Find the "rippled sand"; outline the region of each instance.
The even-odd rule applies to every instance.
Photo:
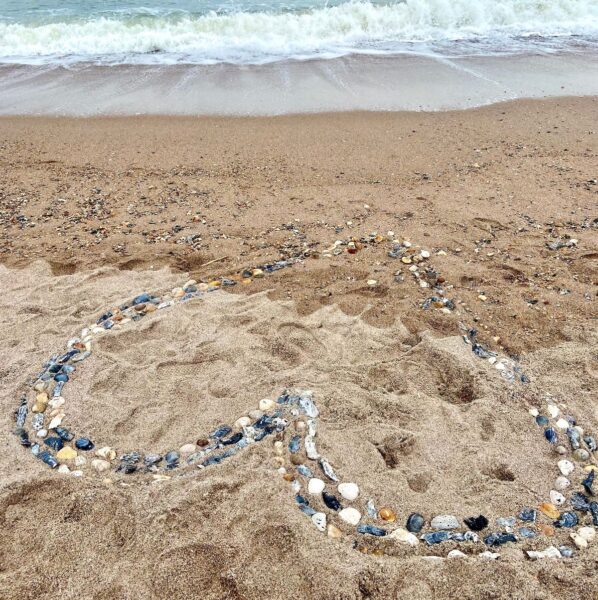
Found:
[[[67,426],[117,450],[167,451],[199,438],[220,423],[229,423],[290,385],[312,389],[321,412],[319,446],[344,481],[357,481],[364,496],[396,509],[402,522],[414,509],[429,517],[438,514],[505,516],[546,499],[556,472],[554,456],[527,412],[526,401],[546,391],[565,399],[582,424],[598,426],[598,412],[594,404],[598,334],[590,329],[567,342],[521,357],[533,381],[525,393],[505,383],[491,366],[475,358],[459,336],[409,332],[398,319],[388,328],[376,328],[332,305],[301,316],[291,301],[269,300],[267,292],[241,296],[219,292],[197,301],[150,315],[128,330],[113,331],[96,345],[93,356],[78,369],[66,392]],[[111,267],[56,277],[45,263],[38,262],[20,271],[0,266],[0,401],[4,446],[0,463],[0,520],[4,537],[0,552],[0,595],[1,599],[49,598],[137,599],[164,598],[450,598],[457,588],[461,598],[573,598],[598,594],[594,572],[598,544],[573,561],[531,563],[523,557],[521,547],[503,547],[500,562],[486,563],[478,559],[426,561],[423,557],[441,550],[388,543],[383,558],[353,550],[350,539],[329,540],[296,508],[290,488],[271,464],[271,441],[254,446],[216,467],[158,484],[145,476],[112,476],[112,485],[90,474],[81,479],[52,472],[17,443],[12,415],[26,379],[37,372],[43,361],[104,310],[141,292],[169,289],[185,279],[167,270],[123,272]],[[545,548],[545,540],[526,546]],[[565,542],[565,533],[550,542]]]

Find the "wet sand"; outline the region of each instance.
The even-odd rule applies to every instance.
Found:
[[[69,425],[121,450],[168,450],[233,420],[288,386],[311,387],[321,411],[320,445],[345,481],[357,480],[364,494],[395,508],[402,522],[408,513],[504,516],[546,500],[555,475],[555,456],[526,411],[549,395],[566,403],[588,431],[598,431],[596,298],[598,274],[596,98],[520,102],[455,113],[332,114],[258,119],[144,117],[81,120],[16,118],[0,120],[0,288],[1,428],[9,433],[23,382],[72,335],[106,309],[144,290],[168,289],[192,277],[207,280],[304,250],[309,257],[300,265],[166,313],[148,317],[137,329],[108,336],[76,377],[68,393]],[[276,473],[268,447],[254,447],[213,471],[155,484],[145,476],[79,479],[50,472],[6,434],[0,467],[0,520],[5,537],[0,553],[0,598],[46,598],[234,598],[574,598],[598,593],[594,574],[598,544],[571,560],[529,562],[521,550],[567,543],[567,533],[501,549],[500,561],[425,559],[450,548],[382,544],[385,556],[355,551],[349,537],[328,540],[294,505],[289,485]],[[406,265],[388,257],[385,243],[327,258],[322,254],[337,240],[374,231],[428,248],[458,307],[450,314],[418,308],[427,293],[414,283]],[[472,355],[459,336],[459,324],[476,324],[483,342],[501,353],[517,355],[532,383],[513,387]],[[554,252],[545,244],[568,236],[578,243]]]

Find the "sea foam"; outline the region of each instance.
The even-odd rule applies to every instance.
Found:
[[[17,63],[86,61],[116,63],[145,63],[184,62],[206,64],[222,62],[239,63],[261,63],[291,58],[334,57],[354,53],[375,53],[386,54],[411,49],[410,44],[446,44],[468,41],[468,51],[475,52],[476,45],[485,52],[510,50],[521,51],[539,39],[552,39],[552,47],[558,49],[585,40],[598,40],[598,2],[594,0],[408,0],[390,4],[377,4],[353,1],[334,6],[297,11],[252,12],[151,14],[139,13],[68,19],[43,23],[0,22],[0,61]]]

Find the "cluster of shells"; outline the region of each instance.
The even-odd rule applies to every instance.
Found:
[[[585,549],[594,538],[598,520],[598,503],[594,501],[595,453],[597,448],[595,438],[580,427],[564,406],[550,399],[542,409],[531,407],[530,413],[555,451],[558,472],[548,498],[537,507],[523,507],[518,515],[495,518],[496,531],[488,530],[491,521],[482,514],[461,519],[453,515],[437,515],[429,519],[415,511],[404,517],[404,526],[398,526],[397,510],[388,506],[376,507],[373,499],[363,500],[357,483],[340,481],[331,463],[318,452],[316,443],[318,411],[311,392],[287,390],[276,400],[262,399],[256,408],[238,419],[232,426],[222,425],[204,437],[163,454],[134,452],[122,453],[108,446],[98,446],[88,437],[77,437],[64,423],[66,418],[64,388],[81,362],[91,356],[93,343],[114,329],[118,330],[138,321],[147,315],[197,298],[238,282],[247,283],[302,260],[301,256],[244,271],[234,277],[215,279],[203,284],[192,280],[162,296],[143,293],[121,306],[110,309],[93,324],[68,341],[64,353],[51,358],[29,385],[16,411],[16,434],[33,455],[58,472],[82,478],[88,468],[104,477],[111,471],[127,476],[143,473],[160,482],[177,475],[219,464],[243,449],[268,439],[272,440],[273,462],[280,475],[290,483],[299,510],[308,516],[317,529],[332,538],[351,537],[359,550],[385,553],[384,546],[371,547],[358,541],[365,538],[417,546],[422,540],[428,547],[447,542],[465,545],[468,552],[486,558],[497,558],[496,547],[533,538],[554,536],[555,528],[570,530],[571,540],[578,549]],[[389,255],[405,264],[420,287],[433,289],[436,295],[422,302],[422,307],[451,311],[455,304],[444,295],[449,287],[441,274],[427,264],[431,252],[413,247],[409,242],[393,240]],[[490,351],[477,342],[475,330],[469,328],[463,338],[477,357],[494,365],[506,381],[529,382],[515,361]],[[373,234],[367,238],[338,241],[322,255],[353,254],[367,244],[378,243],[387,238]],[[527,551],[529,558],[570,557],[574,551],[567,545]],[[448,557],[465,557],[465,553],[453,547]],[[474,548],[487,548],[478,554]]]

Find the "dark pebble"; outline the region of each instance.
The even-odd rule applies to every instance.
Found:
[[[527,527],[520,527],[518,531],[519,535],[524,538],[533,538],[537,535],[535,531]]]
[[[556,431],[551,427],[545,429],[544,434],[549,443],[554,444],[558,443],[558,437]]]
[[[582,481],[582,484],[587,493],[591,496],[595,495],[594,494],[593,488],[592,488],[595,476],[595,471],[593,470],[588,473],[588,474],[586,478]]]
[[[559,528],[570,528],[575,526],[578,524],[579,520],[577,516],[574,512],[565,511],[560,515],[559,519],[554,522],[554,525]]]
[[[338,499],[334,495],[324,491],[322,493],[323,500],[326,506],[332,510],[339,511],[342,507]]]
[[[476,517],[472,517],[464,519],[464,523],[465,523],[467,527],[473,531],[480,531],[484,529],[488,526],[489,522],[487,518],[482,515]]]
[[[56,437],[52,436],[54,437],[49,437],[44,440],[44,443],[48,446],[56,451],[58,451],[62,449],[64,445],[63,441],[60,437]]]
[[[546,426],[549,424],[549,420],[546,416],[540,415],[538,415],[535,420],[536,420],[536,423],[540,426]]]
[[[243,437],[243,433],[241,432],[237,432],[233,434],[233,435],[226,439],[221,440],[222,445],[227,446],[225,445],[230,445],[238,443]]]
[[[169,451],[164,457],[166,462],[169,463],[175,463],[179,460],[180,454],[175,451]]]
[[[525,508],[523,509],[522,509],[518,516],[521,521],[530,522],[535,522],[535,521],[537,517],[537,513],[536,509],[530,508]]]
[[[409,532],[414,533],[419,533],[422,529],[425,521],[422,515],[418,513],[411,513],[408,517],[406,524],[406,528]]]
[[[66,441],[70,441],[74,438],[74,434],[73,434],[65,428],[60,426],[55,428],[55,431],[62,440]]]
[[[589,498],[584,495],[584,493],[576,492],[571,495],[570,502],[571,506],[576,510],[586,512],[590,510],[590,502]]]
[[[58,467],[58,462],[54,456],[49,452],[47,451],[46,451],[39,453],[38,458],[53,469]]]
[[[135,305],[150,302],[152,298],[151,298],[150,294],[146,293],[144,293],[132,299],[132,305]]]
[[[126,462],[121,462],[118,466],[116,470],[118,472],[126,474],[130,474],[134,473],[137,469],[136,465],[130,462],[124,461]]]
[[[298,452],[300,448],[301,442],[301,437],[298,435],[294,435],[296,436],[293,436],[289,443],[289,451],[294,454]]]
[[[484,538],[484,543],[489,546],[499,546],[509,542],[516,542],[517,540],[516,535],[509,533],[501,533],[494,533],[490,534]]]
[[[450,532],[446,531],[438,531],[436,532],[432,532],[424,534],[420,537],[429,545],[431,545],[443,542],[449,540],[451,536]]]
[[[210,437],[218,439],[223,437],[229,434],[232,430],[232,428],[226,425],[222,425],[216,429],[211,433],[210,432]]]
[[[387,534],[386,530],[372,525],[366,524],[362,524],[357,526],[357,532],[363,534],[367,534],[379,537],[386,536]]]
[[[78,438],[75,443],[75,447],[80,450],[86,451],[90,451],[94,448],[94,444],[87,438]]]

